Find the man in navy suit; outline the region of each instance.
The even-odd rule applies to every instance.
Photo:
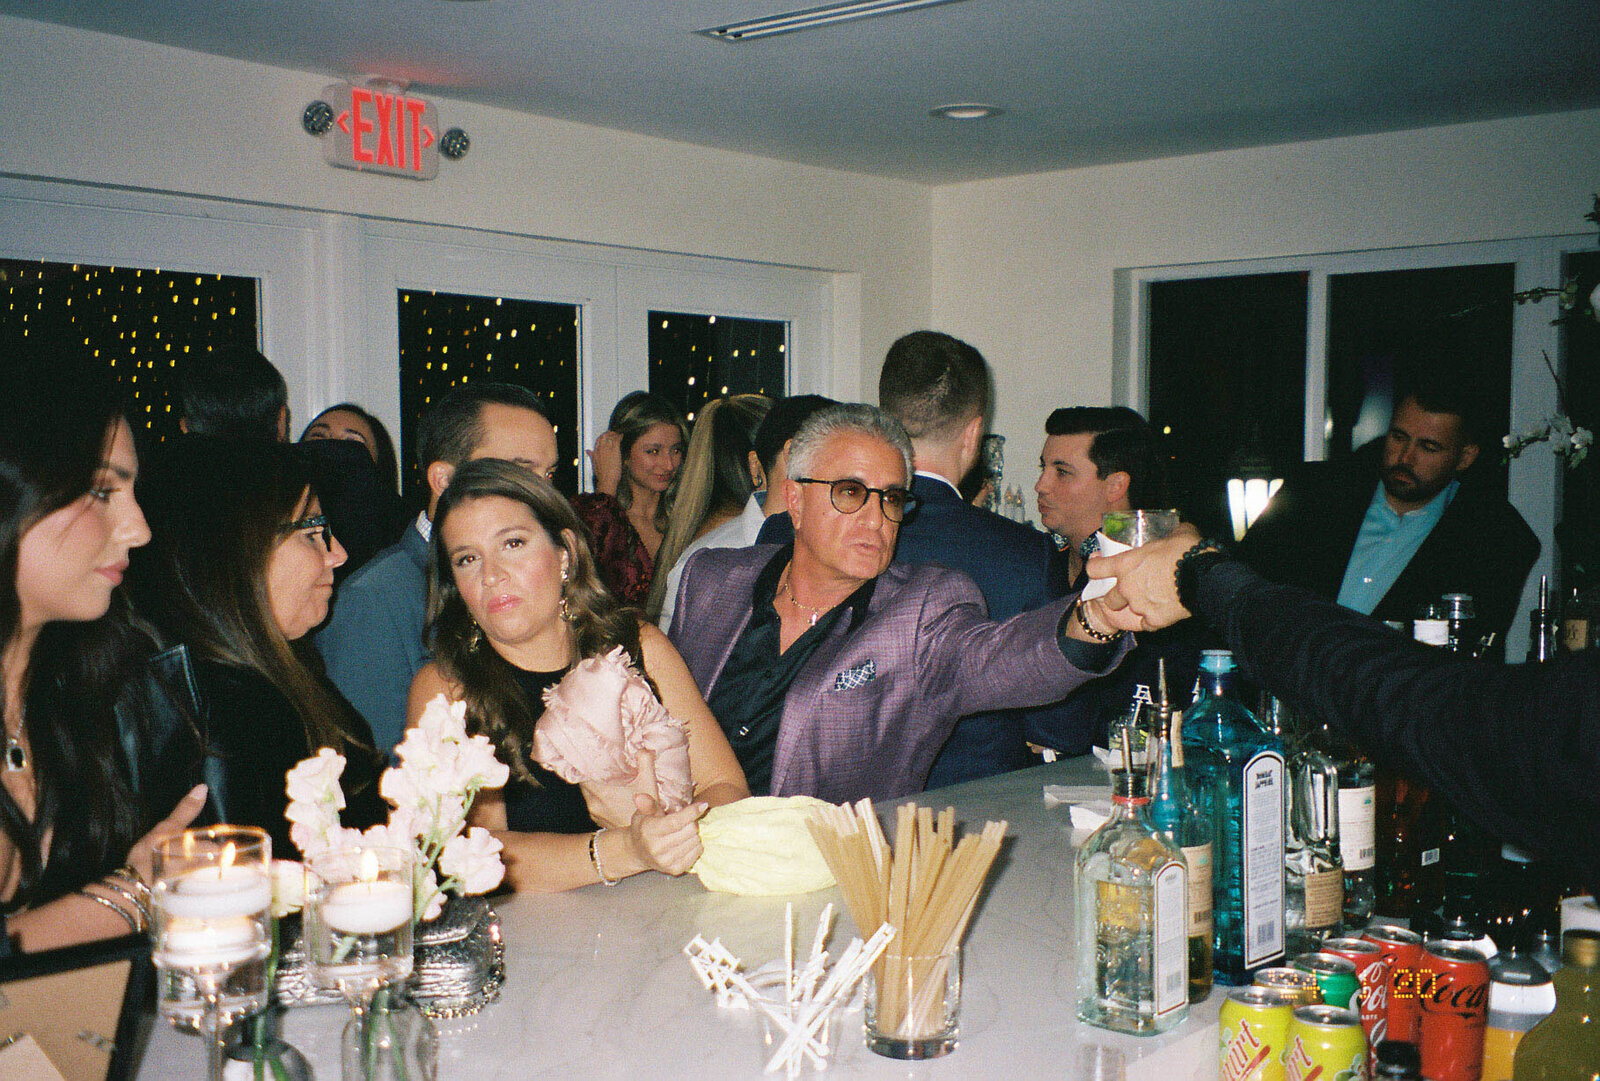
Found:
[[[915,471],[911,487],[920,505],[901,527],[894,561],[909,564],[936,563],[968,574],[983,595],[991,620],[1000,621],[1041,606],[1065,592],[1048,587],[1053,547],[1044,533],[965,502],[956,486],[978,461],[989,404],[989,376],[983,356],[969,344],[944,333],[918,330],[897,340],[887,353],[879,381],[880,408],[901,422],[912,439]],[[1025,767],[1035,763],[1024,736],[1031,722],[1054,728],[1051,717],[1029,718],[1032,713],[1050,714],[1048,706],[1042,710],[1011,709],[963,716],[935,761],[926,785],[933,788]]]

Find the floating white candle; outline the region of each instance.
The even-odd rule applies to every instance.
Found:
[[[347,883],[333,887],[318,905],[319,915],[325,925],[332,930],[348,934],[380,934],[392,932],[412,918],[412,890],[410,884],[392,880],[376,880]]]
[[[176,918],[168,922],[157,944],[157,959],[168,967],[191,969],[231,965],[266,956],[268,949],[263,929],[257,921],[241,916],[213,920]]]
[[[270,906],[272,893],[270,880],[259,868],[248,866],[203,867],[157,884],[156,901],[170,916],[199,920],[216,920],[259,914]]]

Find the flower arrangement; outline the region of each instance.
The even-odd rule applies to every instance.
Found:
[[[479,791],[504,786],[510,769],[498,761],[488,738],[465,733],[465,702],[452,702],[442,694],[434,698],[394,752],[400,763],[383,772],[378,791],[392,807],[388,822],[361,831],[341,826],[339,816],[345,802],[339,783],[346,759],[327,747],[293,767],[286,776],[290,837],[307,857],[360,844],[410,847],[415,853],[413,910],[417,919],[433,919],[442,909],[445,893],[482,894],[496,887],[505,875],[500,842],[482,827],[467,827],[467,815]]]
[[[1540,443],[1549,443],[1554,454],[1563,459],[1568,469],[1576,469],[1585,459],[1594,437],[1591,430],[1574,423],[1567,401],[1566,388],[1547,351],[1542,357],[1557,390],[1559,412],[1521,431],[1506,435],[1503,440],[1506,461],[1513,460],[1530,447]],[[1555,298],[1559,311],[1553,322],[1562,323],[1586,317],[1600,322],[1600,285],[1595,286],[1586,297],[1582,294],[1578,277],[1571,277],[1559,286],[1540,286],[1513,293],[1510,299],[1516,304],[1540,303]],[[1600,194],[1596,194],[1592,210],[1584,218],[1600,227]]]

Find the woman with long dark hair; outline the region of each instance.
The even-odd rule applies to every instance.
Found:
[[[59,364],[26,365],[13,359],[0,379],[0,676],[4,737],[0,768],[0,953],[13,937],[28,951],[142,931],[146,920],[153,842],[188,825],[203,805],[205,790],[191,791],[176,807],[146,808],[139,798],[118,726],[117,707],[126,685],[140,677],[153,643],[135,624],[119,588],[130,552],[151,536],[133,491],[138,465],[131,429],[121,415],[105,374]],[[152,830],[149,823],[170,809],[172,814]]]
[[[430,630],[433,659],[413,681],[409,714],[413,724],[437,693],[466,702],[469,730],[489,736],[513,777],[503,791],[481,793],[473,811],[476,823],[494,830],[504,840],[509,880],[519,889],[558,891],[651,870],[681,875],[701,852],[696,822],[708,807],[749,795],[737,760],[677,653],[659,630],[622,607],[601,583],[578,519],[566,501],[542,479],[508,462],[486,459],[463,464],[439,501],[434,518],[435,561]],[[633,787],[569,784],[531,761],[530,751],[545,692],[580,661],[606,655],[619,646],[671,715],[686,726],[693,802],[665,815],[647,768]]]
[[[602,581],[624,603],[645,605],[657,563],[657,554],[670,523],[688,431],[686,421],[675,405],[661,396],[639,390],[624,397],[612,411],[607,431],[598,436],[592,456],[595,474],[595,492],[576,496],[572,503],[585,527]]]
[[[669,627],[673,599],[668,590],[676,587],[677,577],[670,573],[687,554],[697,549],[702,538],[739,517],[750,507],[752,494],[766,483],[753,450],[753,434],[772,405],[772,400],[761,394],[741,394],[710,401],[702,408],[694,424],[668,526],[655,562],[660,572],[654,575],[645,610],[647,618]]]
[[[375,789],[382,763],[365,722],[320,673],[320,664],[304,640],[326,617],[333,588],[333,573],[346,557],[323,515],[307,466],[293,447],[283,444],[190,437],[178,440],[151,470],[139,491],[156,538],[135,560],[133,581],[138,608],[167,638],[186,647],[198,700],[212,810],[220,821],[260,826],[272,836],[275,855],[291,857],[297,850],[289,839],[285,771],[323,746],[345,755],[346,825],[361,827],[382,820],[387,812]]]

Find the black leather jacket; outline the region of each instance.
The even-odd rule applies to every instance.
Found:
[[[198,782],[208,785],[207,804],[195,824],[227,823],[260,826],[272,836],[274,856],[298,859],[299,852],[290,840],[284,776],[288,769],[311,754],[302,720],[289,701],[262,676],[252,670],[192,658],[186,646],[178,645],[151,656],[145,675],[126,690],[117,708],[119,732],[141,802],[152,825],[169,814],[173,806]],[[347,801],[342,823],[359,829],[387,819],[387,808],[377,794],[377,780],[383,765],[381,757],[370,749],[371,735],[360,715],[346,707],[345,726],[357,742],[340,749],[348,762],[342,779]]]

